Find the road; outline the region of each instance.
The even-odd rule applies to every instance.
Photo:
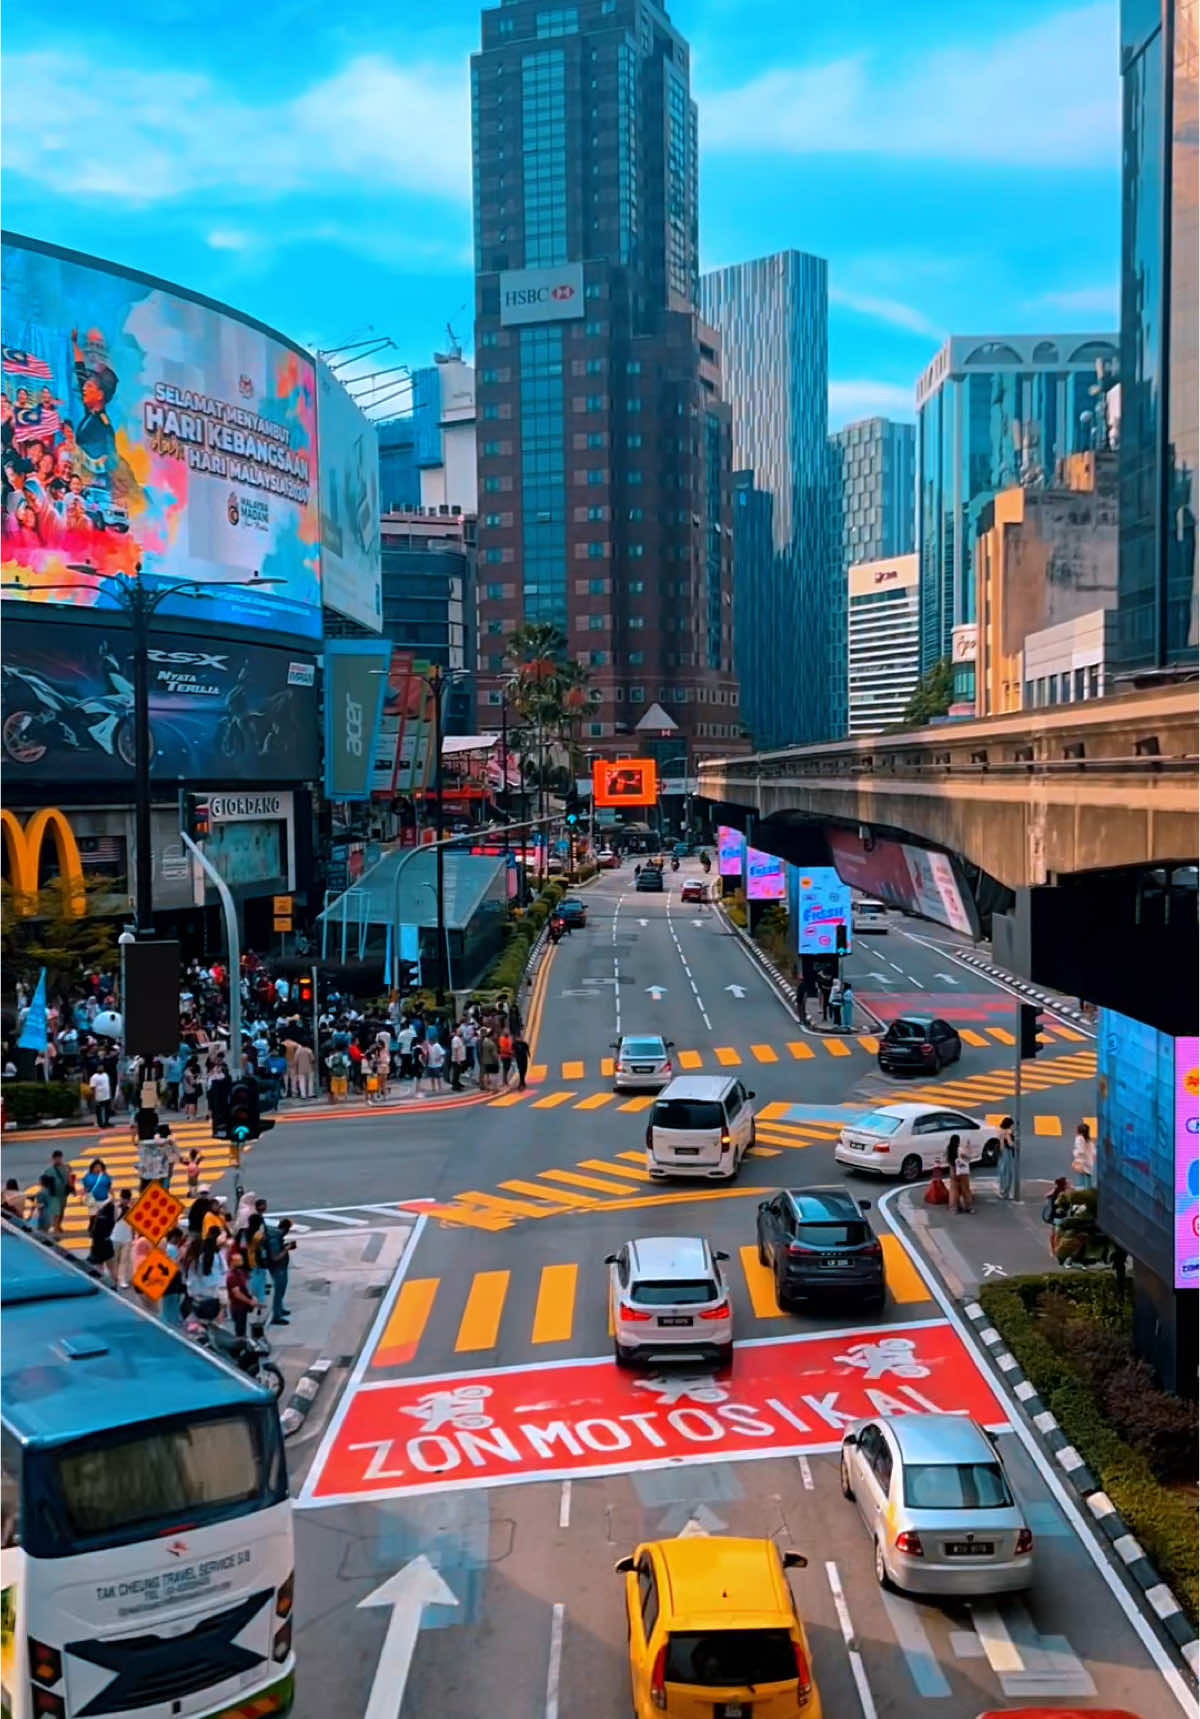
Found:
[[[301,1719],[366,1712],[382,1653],[391,1714],[594,1715],[628,1711],[624,1614],[613,1562],[641,1539],[682,1531],[766,1534],[807,1553],[809,1568],[792,1576],[827,1714],[910,1715],[932,1701],[953,1716],[1034,1697],[1093,1700],[1163,1719],[1179,1705],[1053,1490],[1012,1432],[1000,1433],[1011,1474],[1037,1530],[1040,1569],[1031,1595],[976,1607],[923,1604],[879,1591],[860,1519],[839,1493],[836,1450],[843,1415],[890,1405],[968,1409],[1002,1429],[1006,1413],[881,1214],[890,1294],[881,1317],[838,1306],[781,1316],[752,1254],[755,1204],[773,1187],[838,1178],[831,1151],[841,1109],[896,1090],[876,1072],[869,1033],[836,1044],[805,1034],[714,914],[632,890],[619,873],[589,890],[590,924],[560,945],[549,968],[531,1091],[459,1112],[282,1125],[254,1161],[254,1179],[275,1208],[299,1211],[312,1230],[365,1220],[367,1205],[427,1201],[347,1388],[321,1432],[296,1449]],[[701,1231],[727,1251],[739,1349],[730,1379],[617,1375],[606,1321],[604,1256],[631,1235]],[[655,1030],[674,1040],[678,1065],[740,1069],[767,1120],[734,1188],[649,1186],[641,1165],[644,1103],[613,1094],[603,1066],[616,1030]],[[1011,1103],[1011,996],[954,962],[950,934],[900,921],[850,957],[857,990],[877,1011],[934,1006],[972,1035],[962,1062],[937,1080],[948,1101],[996,1114]],[[1095,1107],[1092,1044],[1068,1029],[1028,1069],[1026,1176],[1050,1177],[1065,1163],[1073,1121]],[[844,1631],[847,1612],[865,1681],[857,1686]]]

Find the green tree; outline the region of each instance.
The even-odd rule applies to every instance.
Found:
[[[953,699],[953,668],[951,660],[946,658],[934,664],[921,678],[906,706],[901,721],[895,726],[902,729],[922,726],[934,719],[946,715]]]
[[[21,977],[35,981],[41,967],[46,967],[49,993],[78,982],[87,971],[105,967],[112,969],[116,962],[118,921],[101,915],[110,906],[113,887],[111,878],[84,876],[86,911],[81,917],[71,913],[69,888],[56,878],[39,891],[35,900],[21,902],[33,910],[18,913],[13,889],[5,881],[0,898],[0,949],[8,984]]]
[[[547,741],[555,740],[565,745],[568,753],[568,772],[574,773],[574,751],[578,744],[578,725],[588,704],[587,672],[569,656],[566,636],[552,623],[529,622],[510,635],[505,652],[510,666],[505,693],[511,706],[535,734],[536,760],[533,772],[535,779],[544,782],[549,776],[544,755]]]

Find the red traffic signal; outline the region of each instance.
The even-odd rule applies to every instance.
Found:
[[[306,975],[301,977],[298,982],[298,999],[302,1004],[311,1005],[313,1001],[314,991],[312,978]]]

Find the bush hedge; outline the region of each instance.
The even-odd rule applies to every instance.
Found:
[[[1196,1560],[1197,1419],[1195,1406],[1160,1390],[1149,1367],[1132,1354],[1132,1315],[1109,1275],[1070,1278],[1033,1276],[980,1287],[979,1301],[1072,1443],[1082,1455],[1194,1624],[1200,1607]]]
[[[2,1091],[6,1121],[25,1127],[46,1119],[72,1119],[78,1116],[80,1105],[79,1085],[60,1081],[44,1082],[25,1082],[5,1081]]]

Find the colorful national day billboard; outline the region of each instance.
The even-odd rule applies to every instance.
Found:
[[[784,859],[748,846],[746,857],[746,885],[745,892],[747,900],[768,901],[781,901],[787,898],[787,863]]]
[[[1200,1285],[1200,1039],[1188,1037],[1175,1040],[1175,1287],[1196,1290]]]
[[[629,808],[650,806],[656,803],[658,795],[656,763],[653,759],[625,759],[616,761],[597,760],[593,765],[593,797],[596,808]]]
[[[798,868],[794,869],[793,913],[796,931],[797,951],[800,955],[831,956],[838,952],[837,935],[839,926],[845,930],[845,947],[848,951],[852,944],[852,897],[850,887],[842,881],[833,867]]]
[[[313,362],[277,335],[226,310],[134,272],[5,234],[0,319],[3,455],[3,577],[5,601],[112,610],[120,583],[140,567],[147,586],[195,580],[204,595],[172,594],[162,612],[207,625],[231,624],[306,637],[321,636],[316,391]]]
[[[320,506],[322,595],[324,604],[346,617],[378,632],[381,627],[381,578],[378,432],[324,363],[317,363],[320,450]]]
[[[740,877],[742,873],[746,841],[743,833],[736,828],[725,826],[718,826],[718,872],[721,877]]]

